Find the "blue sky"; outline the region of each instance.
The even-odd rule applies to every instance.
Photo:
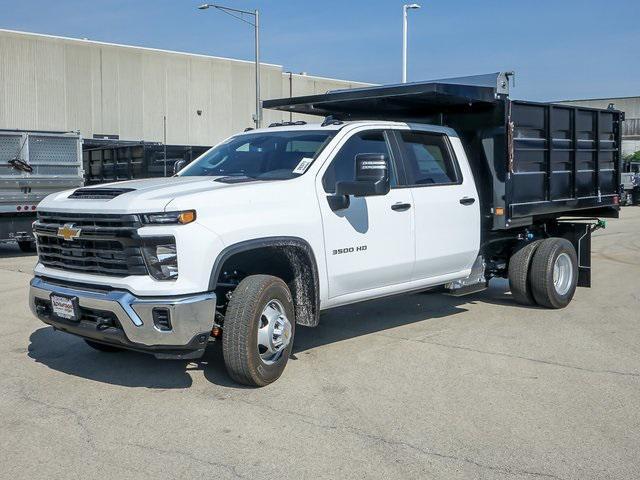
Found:
[[[410,12],[409,77],[412,81],[514,69],[517,74],[513,98],[543,100],[640,95],[640,0],[510,0],[423,0],[421,10]],[[225,5],[241,8],[259,8],[262,16],[262,59],[296,72],[377,83],[394,83],[400,80],[401,11],[403,0],[223,0]],[[4,28],[237,58],[253,59],[252,31],[249,26],[214,10],[200,11],[195,8],[200,2],[187,0],[59,0],[0,0],[0,28]]]

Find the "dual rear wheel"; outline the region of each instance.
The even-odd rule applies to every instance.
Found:
[[[523,246],[513,254],[509,262],[509,271],[508,276],[512,295],[517,302],[526,305],[533,305],[537,304],[544,307],[557,309],[566,307],[573,297],[577,286],[578,270],[577,256],[572,243],[562,238],[549,238],[542,240],[535,240]]]

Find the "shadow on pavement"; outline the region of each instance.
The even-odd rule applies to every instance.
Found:
[[[225,370],[220,343],[211,344],[202,358],[194,361],[180,360],[158,360],[151,355],[127,351],[112,353],[98,352],[86,345],[82,339],[69,334],[58,332],[49,326],[38,329],[30,335],[29,357],[57,371],[100,382],[129,387],[144,387],[154,389],[173,389],[188,388],[193,384],[189,371],[202,371],[205,378],[213,384],[231,388],[246,388],[230,380]],[[464,297],[455,297],[430,292],[395,296],[332,309],[322,314],[320,325],[315,328],[297,326],[293,355],[312,349],[357,337],[419,322],[426,322],[468,311],[463,304],[483,302],[516,306],[508,293],[508,283],[494,280],[487,291]]]

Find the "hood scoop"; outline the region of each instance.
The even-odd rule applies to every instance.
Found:
[[[68,198],[79,199],[100,199],[107,200],[112,199],[122,194],[136,190],[132,188],[80,188],[71,194]]]
[[[255,181],[255,178],[250,177],[242,175],[243,176],[228,176],[217,178],[214,181],[216,182],[230,184],[240,183],[244,183],[248,182]]]

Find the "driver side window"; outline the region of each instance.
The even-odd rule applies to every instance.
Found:
[[[330,193],[335,193],[336,183],[342,181],[355,181],[355,155],[362,153],[375,153],[384,154],[389,160],[391,165],[390,180],[391,187],[397,186],[397,178],[395,166],[386,137],[383,130],[371,130],[358,133],[350,137],[333,159],[325,173],[322,180],[325,192]]]

